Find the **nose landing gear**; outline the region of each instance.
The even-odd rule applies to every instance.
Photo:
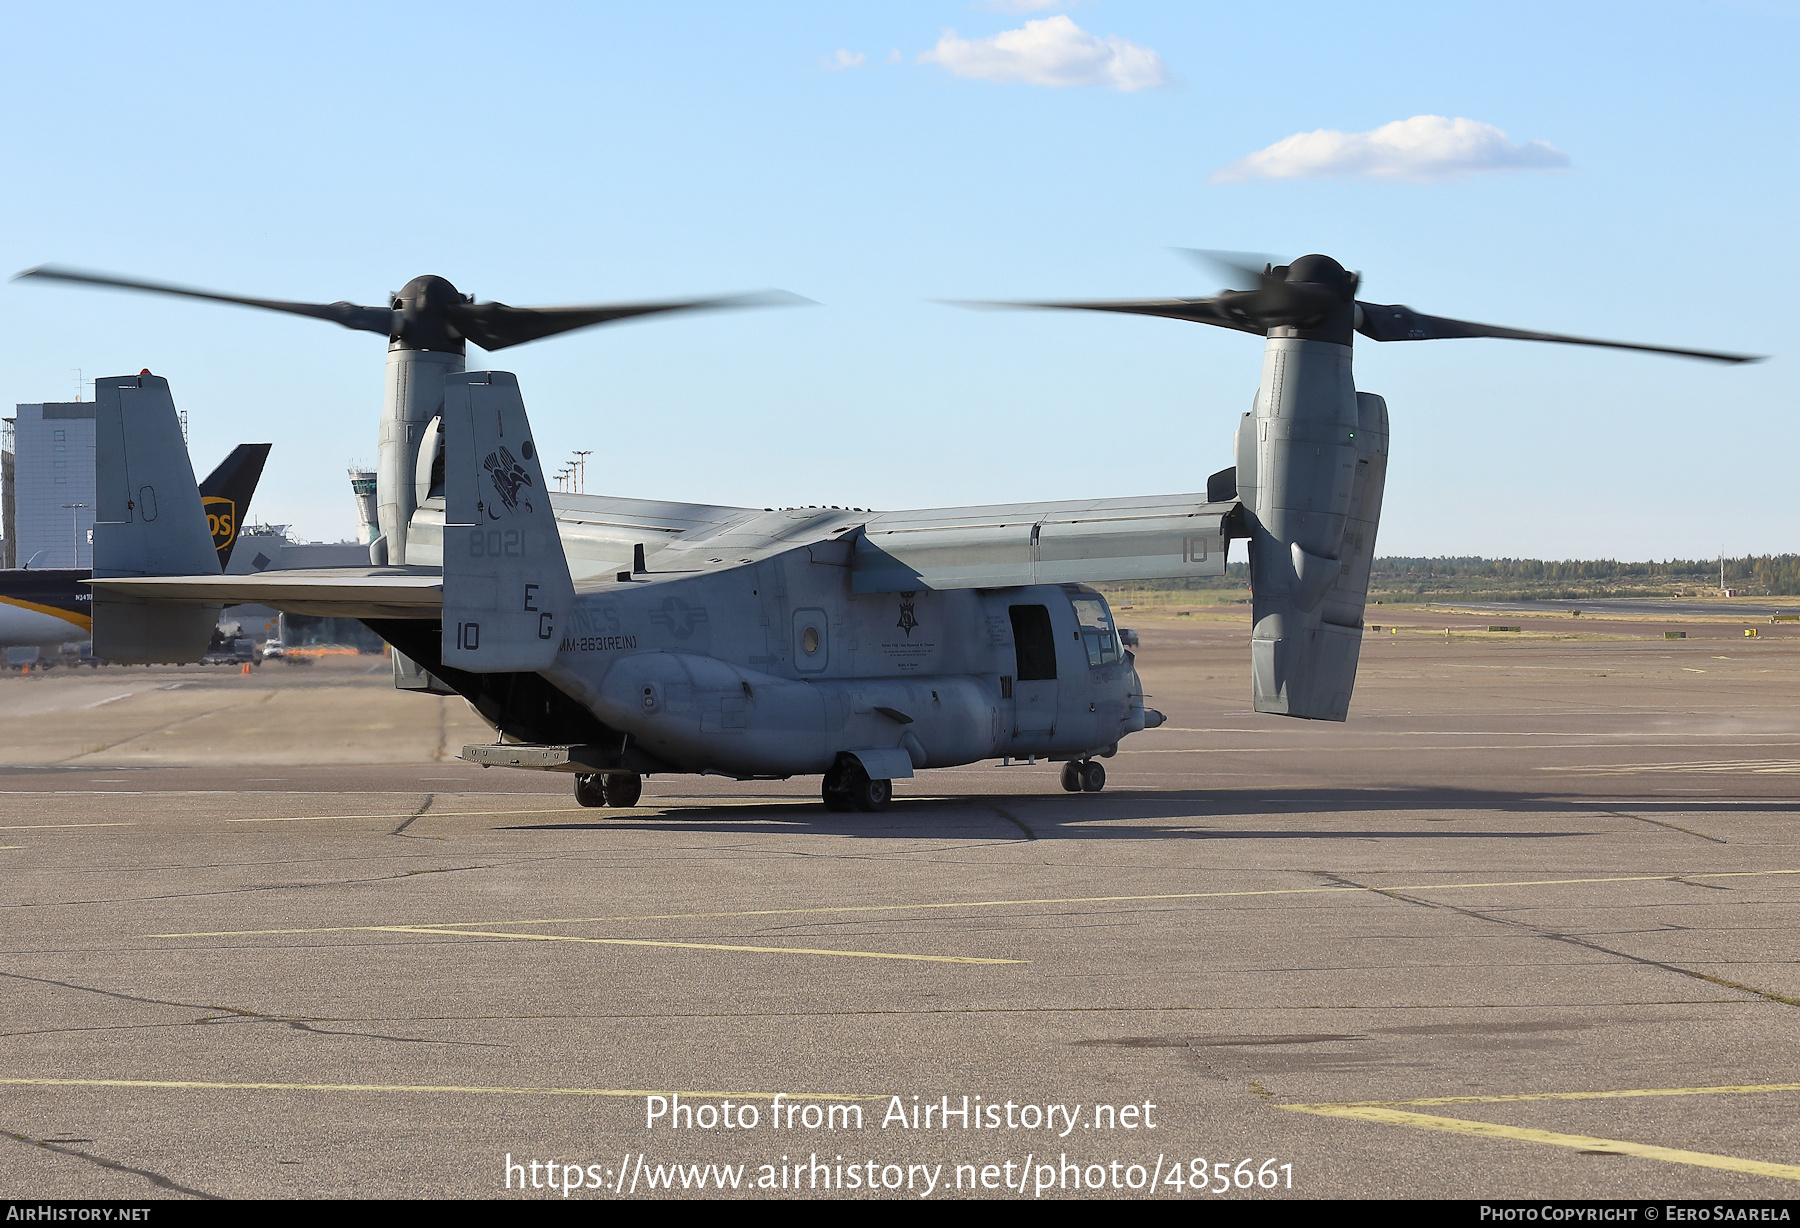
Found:
[[[1104,767],[1098,762],[1091,760],[1067,762],[1062,769],[1061,778],[1062,787],[1068,792],[1099,792],[1104,788],[1106,777]]]

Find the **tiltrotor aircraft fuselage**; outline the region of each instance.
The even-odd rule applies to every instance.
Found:
[[[1230,540],[1246,540],[1253,586],[1252,699],[1257,712],[1344,721],[1353,689],[1389,447],[1386,403],[1353,386],[1353,333],[1381,341],[1488,336],[1662,350],[1453,321],[1355,299],[1358,279],[1326,256],[1309,256],[1283,267],[1233,268],[1252,286],[1202,299],[1023,304],[1161,315],[1263,335],[1263,380],[1236,433],[1235,461],[1194,494],[883,513],[833,508],[760,510],[549,493],[518,383],[509,373],[464,371],[467,340],[490,350],[597,323],[660,311],[769,302],[768,297],[545,310],[473,303],[440,278],[416,278],[384,308],[253,300],[62,270],[34,270],[36,276],[203,297],[320,317],[390,337],[378,475],[379,534],[369,568],[221,577],[197,515],[134,520],[135,492],[148,483],[194,491],[166,382],[148,376],[98,382],[101,504],[95,531],[95,653],[118,662],[197,659],[220,602],[259,601],[291,612],[361,617],[395,648],[396,686],[465,696],[500,738],[463,751],[475,763],[572,772],[583,804],[633,805],[649,772],[709,773],[744,779],[820,774],[827,806],[878,810],[913,771],[1012,756],[1063,761],[1065,789],[1097,791],[1120,740],[1164,719],[1147,706],[1133,658],[1096,583],[1223,575]],[[1728,362],[1744,358],[1702,351],[1662,351]]]

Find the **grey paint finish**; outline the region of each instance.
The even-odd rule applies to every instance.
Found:
[[[442,574],[436,569],[366,568],[294,569],[246,575],[202,576],[177,575],[95,579],[96,591],[131,596],[139,599],[172,602],[259,603],[284,612],[325,617],[436,619],[442,606]]]
[[[1224,575],[1227,550],[1224,523],[1236,501],[1210,503],[1198,494],[889,512],[860,512],[844,509],[785,509],[776,511],[553,493],[550,498],[572,575],[576,580],[609,578],[632,567],[634,546],[642,546],[654,572],[701,571],[745,562],[803,541],[822,549],[849,550],[858,593],[1026,584]],[[430,499],[413,514],[407,555],[419,565],[438,565],[441,559],[442,499]]]
[[[1265,344],[1264,377],[1251,413],[1240,424],[1237,446],[1238,492],[1245,503],[1253,587],[1252,694],[1256,711],[1314,719],[1344,721],[1353,690],[1362,632],[1362,616],[1386,470],[1387,426],[1385,402],[1354,391],[1350,346],[1271,335]]]
[[[1106,753],[1146,723],[1142,687],[1099,595],[1075,585],[1050,584],[858,594],[851,534],[883,517],[838,509],[672,511],[676,505],[618,506],[592,500],[573,510],[615,532],[683,519],[642,577],[585,581],[558,594],[540,573],[562,569],[549,506],[524,497],[541,490],[542,474],[523,447],[530,430],[513,376],[497,372],[451,376],[444,420],[450,568],[357,568],[230,577],[178,574],[99,581],[100,591],[162,601],[254,600],[295,612],[419,619],[443,613],[446,676],[538,674],[618,736],[617,763],[632,762],[624,751],[676,770],[748,777],[824,772],[847,755],[893,774],[1017,753],[1073,758]],[[1169,507],[1154,500],[1037,507],[1034,521],[1048,526],[1104,521],[1115,537],[1139,521],[1163,533]],[[1040,607],[1047,642],[1034,649],[1052,680],[1023,682],[1011,611],[1014,606]],[[520,443],[515,456],[531,485],[517,488],[517,509],[493,509],[499,433]],[[929,533],[933,522],[990,522],[995,508],[889,517]],[[491,527],[517,524],[519,554],[502,553],[498,569],[485,538]],[[520,617],[521,585],[539,582],[549,618]],[[457,622],[482,622],[478,651],[456,646]],[[1191,498],[1174,500],[1187,520],[1216,527],[1220,511],[1193,512]],[[477,556],[471,534],[479,514],[485,539]],[[411,690],[425,681],[408,670],[400,683]]]
[[[1236,503],[1210,504],[1200,495],[1168,496],[887,513],[871,516],[854,543],[855,588],[859,592],[886,592],[925,588],[992,587],[1001,585],[1175,578],[1224,575],[1226,556],[1223,522]]]
[[[219,576],[220,567],[166,379],[144,375],[96,380],[96,454],[97,518],[94,529],[94,571],[95,577],[169,574]],[[203,655],[222,608],[219,603],[191,604],[148,602],[136,596],[100,591],[93,602],[93,652],[102,659],[127,664],[193,661]]]
[[[1142,687],[1128,656],[1099,667],[1090,665],[1067,589],[1042,585],[980,594],[971,590],[866,596],[853,593],[848,566],[816,562],[805,547],[719,574],[601,585],[578,594],[574,618],[547,677],[642,749],[689,770],[744,776],[824,772],[841,753],[875,749],[903,751],[915,767],[950,766],[1012,753],[1070,756],[1101,752],[1144,726]],[[1027,603],[1047,606],[1054,627],[1059,681],[1051,684],[1054,709],[1037,719],[1020,692],[1007,607]],[[824,664],[810,661],[794,629],[814,624],[829,609],[828,638],[820,639]]]
[[[387,560],[397,564],[408,562],[407,533],[416,505],[416,468],[419,447],[426,426],[442,412],[446,377],[464,370],[465,360],[461,352],[414,349],[396,343],[388,351],[377,459],[377,536],[387,538]]]
[[[447,513],[442,656],[443,663],[469,672],[490,673],[542,670],[554,660],[559,636],[575,599],[552,510],[545,496],[543,473],[515,377],[503,371],[454,375],[447,381],[444,420]]]

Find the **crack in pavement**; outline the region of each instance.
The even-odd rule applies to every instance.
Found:
[[[499,1043],[410,1037],[316,1028],[307,1020],[292,1020],[269,1019],[256,1021],[284,1023],[292,1029],[322,1036],[345,1036],[388,1041],[398,1043],[409,1043],[470,1046],[477,1047],[504,1048],[510,1047]],[[228,1020],[220,1020],[216,1022],[231,1022]]]
[[[1498,916],[1472,908],[1420,899],[1395,891],[1376,888],[1334,875],[1324,875],[1344,884],[1358,886],[1407,904],[1429,908],[1449,910],[1473,919],[1522,930],[1533,935],[1581,949],[1612,956],[1644,967],[1656,969],[1753,995],[1768,1002],[1800,1007],[1800,999],[1787,996],[1660,960],[1623,951],[1568,933],[1512,918]]]
[[[120,897],[33,902],[13,905],[0,905],[0,908],[46,908],[201,898],[289,890],[310,890],[322,888],[358,886],[398,880],[424,873],[444,873],[497,868],[500,863],[484,865],[405,871],[400,873],[363,878],[268,884],[235,888],[224,888],[212,891],[177,893],[145,897]],[[507,864],[523,864],[548,858],[532,857],[525,861]],[[440,854],[420,854],[430,856]]]
[[[390,834],[394,836],[403,836],[410,825],[429,810],[435,799],[435,794],[428,793],[423,803],[416,808],[414,812],[397,826]]]
[[[508,1046],[499,1043],[411,1037],[326,1029],[312,1026],[314,1022],[350,1022],[350,1020],[312,1020],[275,1015],[213,1004],[202,1004],[160,999],[10,972],[0,972],[0,976],[71,989],[139,1004],[160,1005],[221,1013],[178,1024],[155,1024],[101,1025],[84,1028],[47,1029],[3,1034],[7,1036],[70,1032],[127,1030],[176,1026],[213,1025],[246,1021],[284,1025],[292,1029],[322,1036],[347,1036],[403,1043],[435,1044],[503,1048]]]
[[[1727,845],[1727,840],[1707,835],[1678,825],[1615,809],[1604,809],[1605,813],[1654,825],[1665,829],[1679,832],[1712,842]]]
[[[141,1004],[160,1005],[189,1009],[222,1012],[227,1015],[256,1019],[269,1018],[261,1013],[214,1004],[202,1004],[158,999],[52,979],[11,972],[0,971],[0,977],[27,981],[60,987]]]
[[[85,1028],[48,1029],[3,1034],[7,1036],[41,1034],[56,1032],[105,1031],[176,1026],[213,1025],[246,1021],[284,1025],[292,1029],[322,1036],[346,1036],[404,1043],[459,1045],[500,1048],[508,1047],[500,1043],[409,1037],[327,1029],[312,1026],[314,1022],[350,1022],[350,1020],[313,1020],[275,1015],[213,1004],[205,1004],[159,999],[12,972],[0,972],[0,976],[71,989],[139,1004],[160,1005],[220,1013],[179,1024],[154,1024],[102,1025]]]
[[[1039,838],[1034,831],[1022,821],[1006,810],[991,802],[985,802],[987,806],[1002,818],[1011,823],[1024,833],[1028,841],[1035,841]]]
[[[111,750],[135,740],[159,733],[168,732],[182,725],[233,710],[253,702],[265,702],[274,695],[271,691],[260,700],[253,700],[248,697],[197,713],[190,714],[151,728],[139,730],[115,741],[91,748],[57,761],[55,767],[82,767],[76,761]],[[180,689],[182,684],[178,683],[171,687],[157,687],[158,691]]]
[[[157,1187],[198,1199],[220,1200],[221,1196],[182,1185],[160,1174],[63,1145],[53,1140],[40,1140],[12,1131],[4,1131],[7,1136],[21,1143],[84,1160],[92,1164],[111,1170],[143,1177]]]

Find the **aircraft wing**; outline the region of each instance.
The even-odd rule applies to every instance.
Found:
[[[650,555],[695,536],[708,536],[764,517],[762,509],[556,492],[549,496],[572,577],[578,581],[611,578],[617,571],[630,568],[638,545]],[[442,496],[433,496],[416,510],[409,530],[407,555],[411,564],[433,564],[440,558],[444,511]]]
[[[615,529],[624,532],[640,532],[647,529],[663,533],[682,533],[717,525],[759,514],[760,509],[610,496],[551,492],[550,502],[559,524],[580,524],[599,530]]]
[[[722,506],[556,492],[549,496],[571,573],[577,580],[610,579],[615,572],[632,567],[635,546],[641,545],[650,556],[690,537],[712,535],[726,528],[760,518],[763,510]]]
[[[878,513],[869,517],[855,538],[850,561],[853,587],[861,593],[1058,583],[1166,579],[1224,575],[1229,537],[1235,535],[1229,522],[1240,505],[1234,500],[1209,502],[1203,494],[1188,494]]]
[[[259,603],[290,613],[334,617],[401,619],[436,619],[442,606],[442,575],[434,568],[360,568],[300,569],[244,575],[144,576],[93,579],[87,582],[97,591],[117,598],[218,604]]]

